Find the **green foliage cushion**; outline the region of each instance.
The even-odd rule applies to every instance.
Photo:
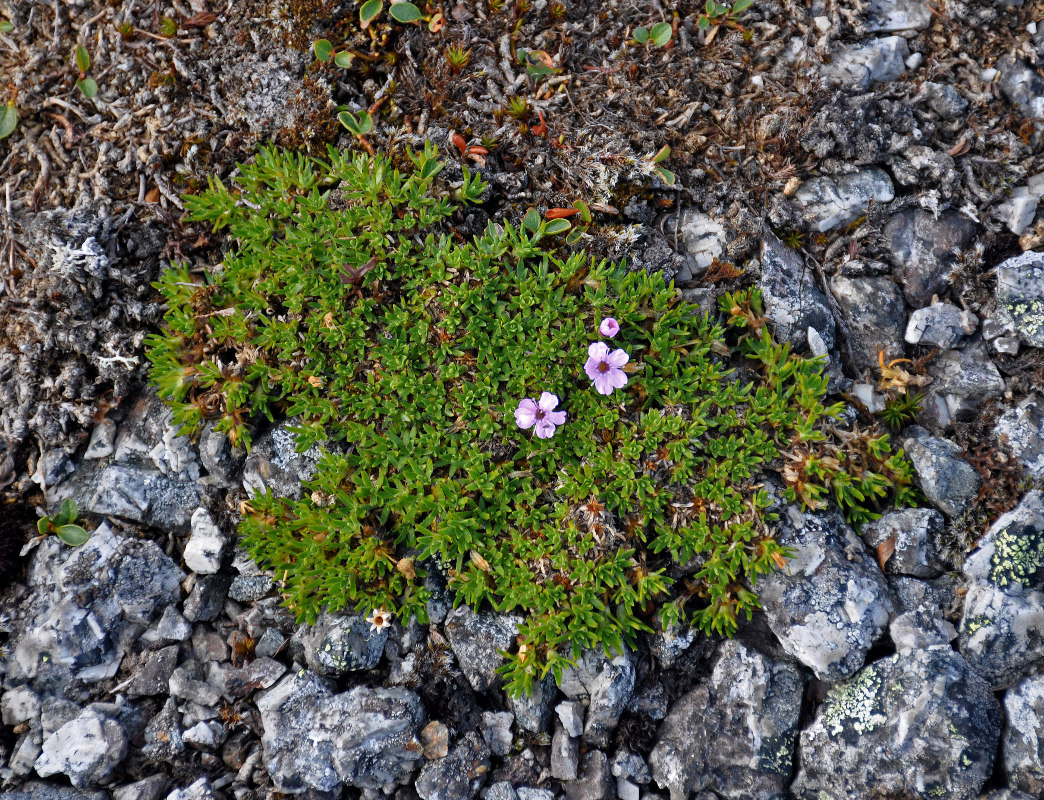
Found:
[[[455,202],[475,200],[484,187],[469,175],[450,198],[434,188],[441,165],[428,147],[405,177],[384,157],[330,153],[328,162],[270,150],[242,169],[232,191],[215,181],[202,195],[185,198],[191,217],[228,230],[236,245],[200,283],[182,267],[169,270],[158,285],[169,303],[165,331],[149,340],[154,380],[188,432],[210,418],[235,441],[249,445],[251,425],[260,418],[295,417],[298,447],[323,446],[319,470],[299,501],[257,494],[241,525],[244,546],[261,566],[272,568],[298,618],[312,620],[324,607],[426,619],[427,570],[443,570],[458,601],[525,616],[518,643],[503,667],[509,691],[521,692],[549,670],[557,673],[583,647],[619,648],[639,631],[684,620],[727,635],[758,605],[753,584],[786,557],[768,526],[770,498],[758,476],[766,467],[782,472],[788,498],[816,507],[829,492],[857,519],[872,515],[872,503],[883,498],[909,501],[909,467],[882,436],[834,431],[841,408],[823,406],[827,383],[819,362],[795,356],[772,340],[754,290],[723,298],[724,324],[697,312],[658,276],[543,249],[547,223],[491,226],[473,242],[446,232]],[[602,318],[612,316],[621,328],[609,344],[629,353],[627,386],[601,396],[583,370]],[[553,392],[567,420],[544,440],[514,422],[519,401]]]

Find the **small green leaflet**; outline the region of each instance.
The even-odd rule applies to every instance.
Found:
[[[95,80],[91,78],[85,78],[76,82],[76,85],[81,91],[87,99],[91,99],[95,97],[98,90],[98,86]]]
[[[6,138],[15,130],[18,120],[17,112],[13,104],[0,106],[0,139]]]
[[[350,67],[354,58],[352,53],[347,51],[338,52],[334,57],[334,63],[339,67],[345,68]]]
[[[72,524],[67,524],[58,528],[56,532],[57,536],[66,544],[72,546],[78,546],[84,544],[89,538],[89,534],[83,527]]]
[[[657,46],[662,47],[670,41],[672,34],[672,26],[666,22],[660,22],[651,29],[650,34],[652,42]]]
[[[383,0],[367,0],[360,10],[360,26],[365,30],[375,18],[379,15],[383,8]]]
[[[391,6],[389,12],[391,17],[397,21],[403,23],[415,22],[421,18],[421,12],[413,3],[409,2],[395,3]]]
[[[89,69],[91,61],[88,51],[82,45],[77,45],[75,49],[75,63],[77,68],[80,73],[84,73]]]
[[[317,59],[321,62],[326,62],[331,56],[333,49],[332,43],[326,39],[319,39],[313,45],[313,50]]]

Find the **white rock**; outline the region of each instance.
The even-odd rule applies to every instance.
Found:
[[[116,766],[122,761],[127,749],[126,737],[121,726],[116,722],[87,709],[76,718],[66,723],[44,741],[41,754],[35,762],[35,769],[42,778],[61,773],[67,775],[74,786],[81,787],[106,781]]]
[[[896,79],[904,72],[905,60],[910,53],[905,39],[899,36],[888,36],[862,44],[845,47],[835,54],[832,62],[823,68],[823,74],[827,79],[842,84],[867,89],[873,81],[888,81]]]
[[[825,34],[830,30],[831,26],[830,20],[828,16],[823,15],[821,16],[816,16],[813,21],[819,31]]]
[[[989,83],[996,79],[997,75],[999,74],[997,68],[986,68],[980,74],[980,80],[985,83]]]
[[[41,705],[39,696],[28,686],[23,685],[5,692],[0,703],[0,716],[4,725],[13,726],[36,719],[40,714]]]
[[[206,509],[201,507],[193,513],[191,520],[191,535],[184,552],[185,565],[196,574],[213,574],[219,571],[228,541],[225,535],[215,523]]]
[[[910,70],[915,70],[922,63],[923,57],[920,52],[913,52],[905,61],[906,67]],[[915,138],[919,138],[919,136]]]
[[[724,225],[704,213],[688,211],[684,214],[679,232],[688,254],[697,269],[701,271],[709,267],[714,260],[722,255],[726,241]]]
[[[869,32],[883,32],[894,33],[904,31],[922,30],[927,28],[931,21],[931,13],[926,0],[871,0],[868,16],[869,20],[868,28]]]
[[[107,457],[113,453],[117,427],[114,422],[104,419],[95,426],[91,438],[83,459],[98,459]]]
[[[583,732],[583,723],[584,715],[582,703],[579,701],[565,701],[556,706],[555,710],[561,722],[566,733],[571,737],[579,737]]]
[[[875,166],[854,173],[843,175],[837,178],[819,177],[808,180],[795,192],[794,197],[804,207],[806,219],[815,231],[824,232],[855,221],[866,209],[871,201],[888,202],[894,198],[894,188],[888,175]]]

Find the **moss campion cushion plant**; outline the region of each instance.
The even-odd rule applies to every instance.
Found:
[[[473,241],[449,234],[444,223],[459,202],[475,202],[484,186],[469,174],[453,193],[435,185],[443,166],[428,146],[405,177],[384,157],[330,153],[327,161],[266,149],[228,188],[215,181],[207,192],[184,198],[191,217],[227,231],[234,243],[221,265],[195,281],[184,267],[170,269],[158,285],[168,302],[165,330],[149,340],[154,380],[188,432],[210,418],[235,441],[246,444],[261,419],[293,418],[300,449],[320,444],[324,456],[300,500],[257,494],[241,524],[242,543],[259,564],[274,571],[287,603],[306,621],[325,608],[424,620],[432,570],[444,573],[457,601],[526,617],[503,669],[510,692],[522,692],[549,670],[557,673],[583,647],[619,648],[640,632],[684,621],[727,634],[756,606],[755,581],[787,556],[769,529],[771,497],[760,473],[775,469],[788,498],[816,507],[829,491],[858,520],[879,500],[909,501],[909,467],[886,438],[833,427],[842,407],[822,405],[828,383],[819,362],[795,356],[772,339],[754,290],[723,297],[723,322],[695,311],[661,277],[542,248],[551,233],[532,213],[521,227],[492,224]]]

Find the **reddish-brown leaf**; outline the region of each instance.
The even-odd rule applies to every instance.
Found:
[[[210,12],[200,12],[188,18],[182,23],[182,27],[187,28],[202,28],[218,20],[218,16]]]
[[[895,536],[893,535],[878,545],[877,550],[877,556],[880,568],[884,570],[886,562],[893,554],[895,550]]]

